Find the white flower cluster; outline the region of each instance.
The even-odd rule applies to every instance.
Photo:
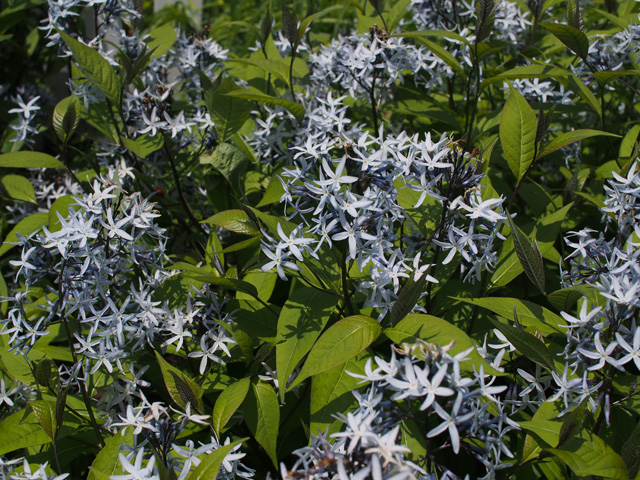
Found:
[[[504,468],[508,466],[503,457],[514,458],[510,446],[508,431],[520,428],[510,417],[506,404],[498,395],[508,390],[506,385],[492,385],[497,378],[485,374],[483,367],[466,373],[469,349],[453,356],[448,353],[449,348],[418,341],[393,350],[388,360],[377,356],[367,361],[364,375],[350,374],[372,384],[364,396],[354,391],[359,404],[354,412],[338,416],[345,424],[344,430],[331,436],[337,439],[332,445],[321,436],[315,438],[312,446],[296,451],[299,459],[290,471],[282,465],[283,478],[299,478],[303,473],[314,479],[327,478],[344,479],[363,478],[370,474],[373,478],[424,478],[427,462],[448,478],[457,478],[451,466],[441,465],[438,460],[443,449],[451,449],[456,455],[464,451],[477,459],[486,470],[487,478],[492,476],[496,468]],[[411,423],[428,423],[426,455],[419,466],[404,457],[411,450],[397,443],[402,421],[408,429]],[[438,440],[438,447],[431,447],[428,439],[447,435],[447,440]]]
[[[564,353],[566,367],[563,378],[553,375],[559,390],[553,398],[563,398],[567,412],[587,398],[595,408],[596,403],[593,396],[598,394],[602,381],[598,382],[591,372],[606,375],[607,369],[614,368],[620,370],[640,368],[640,331],[637,320],[637,314],[640,303],[640,217],[637,212],[640,207],[640,177],[637,173],[638,160],[630,166],[626,177],[615,173],[605,188],[606,198],[602,211],[610,229],[616,234],[607,240],[605,233],[586,228],[577,232],[569,232],[564,241],[573,251],[568,255],[569,269],[563,273],[565,286],[587,286],[599,293],[600,298],[587,295],[581,301],[580,314],[576,317],[562,311],[563,316],[568,323],[567,342]],[[598,400],[599,404],[608,408],[608,394]]]
[[[8,110],[8,113],[13,113],[18,114],[18,124],[11,124],[11,128],[16,132],[16,136],[10,139],[11,142],[22,142],[33,143],[32,135],[33,136],[37,135],[38,131],[36,127],[32,124],[40,108],[36,103],[40,98],[40,96],[35,96],[26,102],[23,99],[19,94],[15,100],[19,107]]]

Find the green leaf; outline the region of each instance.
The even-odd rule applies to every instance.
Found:
[[[289,86],[289,63],[286,63],[284,59],[247,58],[233,59],[226,61],[232,64],[238,64],[246,69],[248,65],[254,66],[275,77],[276,77]],[[264,95],[268,97],[269,96],[256,89],[250,89],[255,92],[259,92],[258,95]],[[231,92],[238,92],[238,90],[231,90]],[[295,75],[295,66],[293,74]]]
[[[234,447],[246,440],[246,438],[243,438],[219,447],[212,453],[206,456],[191,474],[188,478],[188,480],[209,480],[216,479],[220,470],[220,468],[225,458],[231,451]]]
[[[122,467],[119,459],[120,447],[133,445],[133,428],[127,428],[124,432],[120,432],[116,434],[107,441],[105,447],[99,452],[91,465],[87,480],[100,480],[99,474],[105,475],[107,479],[112,475],[116,475],[122,473]]]
[[[543,23],[541,24],[545,27],[568,48],[581,58],[586,61],[588,55],[589,45],[588,39],[583,32],[571,26],[557,24]]]
[[[476,43],[480,43],[489,37],[494,25],[495,19],[495,11],[496,5],[494,4],[494,0],[478,0],[476,4],[476,17],[477,19],[475,31],[476,35]]]
[[[519,321],[525,328],[534,327],[544,334],[561,333],[564,337],[565,329],[558,327],[561,325],[566,325],[566,321],[561,317],[553,313],[547,309],[534,303],[514,298],[504,297],[488,297],[471,299],[458,297],[455,299],[487,309],[507,319],[511,323],[513,316],[514,304]]]
[[[53,440],[58,429],[56,417],[56,407],[53,403],[43,400],[33,400],[28,403],[39,423],[47,435]]]
[[[424,236],[428,238],[432,235],[440,221],[442,213],[442,202],[427,194],[420,205],[416,209],[416,205],[419,203],[421,192],[412,189],[401,177],[394,181],[394,186],[398,192],[397,201],[405,210],[408,215],[415,223],[417,227]]]
[[[510,69],[495,76],[488,78],[481,83],[481,88],[493,83],[500,82],[508,80],[534,78],[538,78],[542,79],[547,78],[561,79],[572,75],[571,71],[556,66],[545,64],[534,64]]]
[[[151,136],[149,132],[134,139],[124,137],[122,140],[125,147],[139,157],[143,159],[150,155],[152,153],[162,148],[164,144],[164,141],[162,135]]]
[[[256,221],[258,221],[264,225],[270,233],[277,238],[279,237],[277,227],[279,223],[285,235],[288,235],[298,226],[294,223],[289,221],[282,217],[279,217],[267,214],[251,207],[248,207],[247,213],[251,217],[252,213],[256,217]]]
[[[621,70],[619,71],[606,71],[596,72],[592,75],[598,82],[601,85],[605,85],[612,80],[620,77],[627,76],[640,76],[640,70]]]
[[[258,208],[275,203],[280,201],[285,192],[284,187],[280,179],[281,174],[284,169],[282,167],[272,174],[270,178],[269,183],[261,200],[256,206]]]
[[[236,291],[241,291],[255,298],[257,295],[257,291],[255,287],[249,283],[238,280],[215,275],[212,271],[205,268],[199,267],[183,262],[177,262],[171,267],[183,271],[191,278],[198,280],[202,282]]]
[[[17,200],[25,201],[30,203],[37,204],[35,193],[33,186],[28,179],[19,175],[9,174],[2,177],[0,181],[6,192],[10,198]]]
[[[330,370],[346,362],[364,350],[375,341],[382,332],[381,326],[375,319],[361,315],[355,315],[343,319],[331,326],[318,340],[309,353],[309,355],[298,376],[289,388],[293,388],[307,378]]]
[[[121,86],[119,78],[113,66],[96,50],[76,40],[58,29],[58,32],[71,51],[80,69],[90,82],[94,84],[114,105],[119,106],[121,99]]]
[[[238,187],[241,176],[246,172],[249,161],[246,155],[239,149],[233,145],[225,142],[218,145],[211,155],[202,155],[199,163],[212,165],[217,171],[221,173],[230,184],[234,187]]]
[[[584,477],[592,475],[603,477],[614,480],[629,480],[629,475],[624,460],[610,447],[601,439],[596,435],[589,432],[585,432],[579,437],[574,437],[570,440],[560,449],[553,448],[545,450],[563,461],[577,476]]]
[[[280,413],[278,399],[276,394],[271,385],[262,381],[253,381],[243,405],[243,411],[246,424],[256,440],[265,450],[273,462],[274,466],[278,467],[277,460],[276,450],[280,419]]]
[[[413,38],[418,37],[432,37],[447,38],[453,40],[457,42],[463,43],[469,47],[473,47],[472,46],[468,39],[462,36],[455,32],[444,30],[428,30],[430,31],[425,31],[405,32],[397,34],[391,35],[391,37]]]
[[[626,440],[622,448],[621,455],[627,467],[630,478],[636,478],[640,470],[640,423],[638,423],[631,434]]]
[[[352,376],[348,372],[359,374],[364,374],[364,366],[369,355],[365,352],[356,356],[343,364],[323,373],[313,376],[311,386],[311,400],[310,411],[311,415],[310,430],[311,434],[324,433],[329,426],[335,425],[333,429],[330,428],[329,433],[335,433],[339,427],[334,416],[339,413],[345,414],[349,406],[353,404],[355,400],[352,391],[356,390],[361,380]]]
[[[294,291],[282,308],[278,319],[276,349],[276,367],[279,385],[280,397],[283,398],[288,379],[298,363],[310,350],[316,340],[322,332],[339,300],[336,296],[322,292],[310,287],[303,287]]]
[[[457,73],[463,78],[465,78],[466,74],[464,70],[460,64],[452,54],[448,52],[445,48],[434,42],[425,38],[416,37],[416,41],[425,47],[442,60],[448,65]]]
[[[502,332],[510,343],[521,353],[530,360],[546,368],[551,371],[555,371],[554,361],[553,357],[546,347],[544,343],[535,336],[528,332],[520,328],[510,326],[494,318],[490,318],[491,323]]]
[[[203,412],[202,399],[201,401],[202,393],[200,387],[190,378],[185,374],[165,361],[159,353],[155,352],[167,390],[171,398],[180,408],[185,409],[188,402],[191,403],[191,408],[199,412]]]
[[[483,359],[475,348],[475,343],[469,338],[465,332],[443,319],[429,315],[417,314],[410,314],[395,326],[384,330],[384,334],[396,344],[413,343],[419,339],[423,340],[429,343],[436,344],[444,347],[454,342],[449,351],[451,355],[455,355],[472,347],[474,348],[469,354],[470,362],[461,363],[462,368],[468,370],[477,369],[483,365],[485,373],[493,375],[504,375],[492,367]]]
[[[585,101],[588,106],[597,114],[599,118],[602,118],[602,113],[601,104],[592,92],[579,77],[575,75],[570,75],[567,80],[567,86],[579,95],[581,99]]]
[[[55,107],[52,120],[54,131],[60,140],[65,144],[66,144],[77,128],[81,115],[82,107],[79,100],[74,94],[60,101]]]
[[[283,107],[293,114],[298,122],[302,121],[306,113],[306,111],[304,107],[298,103],[268,95],[254,88],[237,90],[226,93],[230,96],[250,101],[255,101],[263,104],[278,105]]]
[[[535,239],[531,241],[513,221],[510,215],[506,215],[510,227],[516,253],[525,273],[532,283],[545,295],[545,277],[543,259],[538,245]]]
[[[620,138],[620,136],[615,134],[597,130],[585,129],[581,129],[563,133],[562,133],[552,140],[536,158],[539,159],[570,144],[595,136],[607,136]]]
[[[523,177],[534,159],[535,149],[535,138],[537,126],[537,120],[535,114],[522,95],[509,84],[510,92],[502,114],[499,131],[504,154],[510,168],[518,181]]]
[[[295,56],[295,50],[297,46],[298,40],[298,24],[296,15],[289,10],[286,5],[285,0],[281,0],[282,15],[283,31],[285,38],[289,41]]]
[[[512,236],[509,236],[503,245],[499,260],[493,273],[489,285],[489,289],[493,289],[506,285],[524,270],[516,254]],[[543,257],[552,249],[561,228],[562,223],[573,204],[570,203],[552,213],[544,216],[539,219],[534,227],[537,234],[537,241]]]
[[[51,442],[51,438],[45,431],[35,416],[31,413],[25,416],[25,410],[21,410],[4,418],[0,424],[0,455],[4,455],[10,452],[25,448],[46,444]]]
[[[153,52],[153,56],[159,58],[169,51],[177,39],[177,35],[175,30],[171,24],[165,24],[151,31],[149,35],[149,40],[147,43],[147,47]]]
[[[56,199],[49,210],[48,217],[48,228],[50,232],[57,232],[62,228],[58,214],[63,218],[67,218],[70,214],[69,207],[79,209],[79,206],[73,207],[71,206],[77,203],[72,195],[65,195]]]
[[[559,311],[569,312],[578,301],[580,299],[585,296],[589,298],[593,304],[597,303],[593,299],[599,295],[598,289],[590,285],[575,285],[577,286],[566,287],[553,292],[548,295],[548,299],[552,306]]]
[[[0,257],[16,246],[13,242],[18,242],[18,234],[27,237],[33,233],[41,229],[43,226],[48,224],[48,212],[39,212],[22,219],[9,233],[0,247]]]
[[[212,418],[212,425],[219,437],[224,427],[243,402],[249,390],[250,383],[250,379],[247,377],[236,382],[225,388],[216,401],[213,409]]]
[[[251,103],[245,100],[226,95],[226,93],[237,89],[235,83],[229,79],[225,79],[216,89],[210,84],[202,87],[205,89],[205,101],[209,112],[214,123],[214,126],[217,136],[219,142],[224,142],[229,139],[242,128],[248,118],[253,107]]]
[[[586,402],[583,402],[565,415],[559,434],[558,447],[575,436],[577,434],[582,431],[586,417]]]
[[[408,315],[417,303],[425,289],[427,281],[427,273],[425,273],[415,282],[412,276],[407,283],[398,291],[398,296],[391,309],[390,316],[390,325],[392,327]]]
[[[65,167],[60,161],[49,155],[43,153],[26,151],[18,152],[7,153],[0,155],[0,167],[15,168],[59,168],[64,169]]]
[[[202,221],[201,223],[210,223],[234,232],[246,235],[255,236],[261,235],[260,231],[256,229],[256,226],[252,222],[244,210],[225,210],[227,211],[220,212]]]

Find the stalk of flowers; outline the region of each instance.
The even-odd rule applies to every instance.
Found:
[[[303,223],[295,237],[306,244],[306,252],[316,253],[322,248],[332,248],[335,241],[344,241],[345,262],[355,261],[362,272],[367,268],[370,279],[363,280],[359,288],[368,295],[365,305],[379,309],[381,319],[398,294],[401,279],[428,274],[434,250],[448,250],[443,263],[448,264],[458,252],[461,257],[460,269],[466,281],[474,281],[480,278],[481,272],[492,267],[496,260],[496,239],[502,239],[498,229],[506,217],[501,211],[503,198],[483,199],[474,160],[460,150],[444,135],[435,143],[428,134],[422,141],[417,135],[385,135],[382,128],[376,138],[359,126],[352,127],[349,132],[321,131],[327,120],[315,122],[315,115],[307,127],[317,133],[307,139],[304,145],[290,147],[299,152],[294,155],[292,168],[284,170],[282,177],[285,190],[283,198],[288,216]],[[263,243],[263,251],[272,260],[263,267],[267,270],[278,264],[279,274],[283,265],[295,269],[295,261],[303,261],[301,252],[286,249],[287,240],[281,233],[281,243]],[[410,222],[405,208],[429,208],[435,204],[441,205],[442,213],[433,232],[422,232]],[[404,187],[419,193],[415,204],[402,206],[398,201],[398,189]],[[397,233],[404,222],[404,236]],[[315,113],[319,116],[327,109],[321,108]],[[429,275],[430,282],[438,281]]]
[[[376,478],[415,478],[430,474],[444,475],[442,478],[458,478],[453,467],[445,461],[446,451],[451,450],[457,455],[466,455],[476,459],[480,468],[485,468],[487,477],[493,476],[496,469],[509,467],[508,458],[515,457],[508,446],[512,443],[508,433],[520,428],[510,417],[512,413],[498,395],[506,391],[508,386],[494,384],[496,377],[484,373],[483,367],[469,371],[469,349],[452,356],[449,352],[451,345],[443,347],[419,341],[413,344],[404,344],[393,349],[389,359],[377,356],[367,361],[364,375],[349,374],[371,384],[364,395],[354,391],[358,404],[355,411],[338,417],[344,424],[344,430],[331,435],[333,443],[322,435],[315,436],[312,445],[294,452],[299,458],[290,470],[281,465],[283,478],[298,478],[305,474],[312,478],[352,478],[368,474]],[[399,431],[415,426],[426,431],[427,447],[425,456],[417,459],[407,447],[400,444]]]
[[[615,373],[640,368],[640,329],[637,324],[637,314],[640,303],[640,255],[639,228],[637,209],[640,205],[640,177],[637,173],[638,159],[630,165],[626,177],[613,172],[613,177],[604,188],[606,196],[602,210],[606,228],[601,233],[588,228],[568,233],[564,241],[572,250],[566,258],[569,262],[568,269],[562,272],[564,285],[592,289],[598,293],[582,297],[579,315],[561,312],[567,323],[567,342],[564,351],[565,367],[564,376],[553,375],[557,390],[550,400],[562,399],[565,406],[564,414],[584,401],[588,401],[594,409],[597,405],[601,406],[608,422],[611,394],[611,379]]]

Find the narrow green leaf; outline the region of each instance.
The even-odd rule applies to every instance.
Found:
[[[0,182],[9,197],[15,200],[25,201],[30,203],[37,204],[34,188],[30,181],[26,178],[19,175],[9,174],[0,178]]]
[[[410,314],[395,326],[384,330],[384,334],[397,345],[404,343],[414,343],[418,338],[429,343],[436,344],[444,347],[453,343],[449,351],[454,355],[476,346],[464,331],[443,319],[429,315],[417,314]],[[469,354],[470,361],[461,363],[461,368],[468,370],[478,369],[483,366],[485,373],[493,375],[504,375],[492,367],[481,357],[475,347]]]
[[[589,47],[589,43],[588,39],[584,33],[574,27],[567,25],[545,23],[541,23],[545,27],[568,48],[585,61],[587,59]]]
[[[455,32],[444,30],[428,30],[430,31],[425,31],[405,32],[397,34],[391,35],[391,37],[413,38],[418,37],[432,37],[447,38],[453,40],[457,42],[463,43],[469,47],[472,46],[468,39],[462,36]]]
[[[553,292],[548,295],[548,299],[552,306],[559,311],[563,311],[567,312],[571,310],[578,301],[580,299],[585,296],[592,298],[599,296],[598,291],[592,285],[578,285],[576,286],[566,287]]]
[[[463,78],[466,77],[466,73],[456,58],[443,47],[436,43],[425,38],[415,37],[417,42],[424,46],[451,67],[457,73]]]
[[[558,333],[565,334],[565,329],[559,326],[566,325],[566,321],[561,317],[555,314],[549,310],[534,303],[515,298],[505,297],[488,297],[471,299],[467,298],[458,297],[455,299],[471,304],[476,305],[489,310],[503,317],[510,323],[513,316],[513,308],[515,304],[518,317],[520,322],[525,328],[534,327],[544,334],[549,334]]]
[[[199,412],[203,412],[202,402],[201,398],[202,394],[200,387],[190,378],[185,374],[165,361],[159,353],[155,352],[167,390],[171,398],[180,408],[185,409],[188,402],[191,403],[191,408]]]
[[[504,154],[510,168],[518,181],[523,177],[534,159],[535,149],[535,140],[537,121],[535,114],[522,95],[509,84],[510,93],[503,110],[499,131]]]
[[[640,470],[640,423],[638,423],[631,434],[625,442],[622,448],[621,455],[627,467],[630,478],[636,478]]]
[[[612,80],[625,76],[640,76],[640,70],[621,70],[619,71],[606,71],[596,72],[592,75],[597,81],[601,85],[605,85]]]
[[[0,157],[0,167],[15,168],[58,168],[65,169],[64,165],[58,160],[51,156],[43,153],[26,151],[1,154]]]
[[[25,448],[46,444],[51,442],[51,438],[45,431],[35,416],[30,413],[25,418],[25,410],[21,410],[4,418],[0,424],[0,451],[0,455],[4,455],[11,452]]]
[[[55,107],[52,120],[54,131],[60,140],[64,143],[68,141],[75,131],[79,123],[82,108],[79,100],[74,94],[60,101]]]
[[[251,101],[255,101],[263,104],[278,105],[283,107],[293,114],[298,122],[302,121],[306,113],[305,108],[298,103],[268,95],[254,88],[249,89],[235,90],[227,93],[228,96],[239,98]]]
[[[624,460],[610,447],[601,439],[597,436],[589,432],[585,432],[579,437],[574,437],[570,440],[560,449],[553,448],[545,450],[563,461],[577,476],[584,477],[593,475],[614,480],[629,480],[629,475]]]
[[[513,221],[510,215],[506,216],[511,229],[511,233],[513,240],[516,253],[525,273],[532,283],[545,295],[545,276],[543,258],[536,240],[530,240]]]
[[[285,37],[289,42],[291,46],[293,51],[293,55],[295,55],[295,48],[297,47],[298,35],[298,23],[296,15],[292,13],[287,7],[285,0],[281,0],[282,15],[283,31]]]
[[[225,458],[232,450],[232,449],[246,440],[246,437],[219,447],[211,454],[206,456],[202,461],[188,477],[188,480],[209,480],[216,479],[220,471],[220,468]]]
[[[220,212],[202,221],[201,223],[210,223],[234,232],[252,236],[257,236],[261,235],[255,224],[254,225],[244,210],[225,210],[227,211]]]
[[[476,35],[476,43],[480,43],[489,37],[495,22],[495,10],[496,6],[493,0],[478,0],[476,4],[476,18],[477,18],[475,31]]]
[[[253,381],[243,405],[243,411],[246,424],[256,440],[265,450],[273,462],[274,466],[278,466],[276,450],[280,419],[280,413],[278,399],[276,394],[271,385],[262,381]]]
[[[392,327],[408,315],[414,307],[424,292],[427,281],[427,274],[425,273],[416,281],[411,277],[407,283],[402,287],[398,293],[398,296],[391,309],[390,316],[390,325]]]
[[[56,408],[55,404],[42,400],[33,400],[28,403],[39,423],[47,435],[53,440],[56,432],[58,431],[56,416],[55,412]]]
[[[343,319],[331,326],[318,340],[311,350],[308,357],[299,374],[291,386],[293,388],[307,378],[330,370],[346,362],[367,348],[382,332],[381,326],[375,319],[361,315],[355,315]]]
[[[87,480],[101,480],[100,474],[104,475],[107,479],[112,475],[116,475],[122,473],[122,467],[119,459],[120,447],[132,445],[133,439],[133,428],[128,428],[123,432],[119,432],[112,437],[107,441],[105,446],[96,456],[90,468]]]
[[[371,356],[363,352],[350,360],[326,372],[313,376],[311,386],[311,396],[310,411],[311,415],[310,432],[314,434],[323,433],[330,427],[329,434],[336,432],[339,427],[334,416],[339,413],[344,414],[348,411],[349,406],[353,404],[355,400],[352,391],[356,390],[361,380],[347,373],[364,374],[365,361]],[[331,424],[335,427],[330,428]]]
[[[115,105],[119,106],[121,99],[121,86],[119,78],[113,66],[96,50],[86,45],[71,37],[62,31],[58,32],[71,51],[80,69],[87,78],[92,83]]]
[[[586,402],[582,402],[582,403],[565,415],[559,434],[558,448],[564,443],[573,438],[577,434],[583,430],[583,426],[586,416]]]
[[[493,325],[500,330],[514,347],[528,359],[546,368],[551,371],[555,371],[554,361],[553,357],[546,347],[544,343],[535,336],[524,330],[510,326],[493,318],[489,318]]]
[[[18,234],[26,237],[39,230],[48,223],[48,212],[38,212],[23,219],[16,225],[13,228],[8,234],[0,248],[0,257],[16,246],[13,242],[18,242]]]
[[[310,350],[324,328],[338,302],[338,297],[320,291],[310,287],[303,287],[294,291],[282,308],[278,321],[276,347],[276,368],[278,376],[280,395],[283,399],[289,377],[297,365]]]
[[[597,130],[585,129],[581,129],[563,133],[562,133],[552,140],[538,156],[537,159],[539,159],[570,144],[595,136],[607,136],[620,138],[620,136],[612,133]]]
[[[493,83],[509,80],[532,78],[541,78],[539,79],[549,78],[560,79],[572,76],[571,71],[556,66],[545,64],[534,64],[525,66],[513,68],[492,77],[490,77],[482,81],[481,88]]]
[[[246,377],[235,382],[224,390],[217,399],[213,409],[212,418],[212,425],[219,437],[224,427],[243,402],[249,390],[250,384],[250,379]]]
[[[258,208],[275,203],[280,201],[285,192],[284,188],[280,179],[281,174],[284,169],[282,168],[275,171],[271,176],[268,184],[264,194],[260,202],[255,206]]]
[[[584,100],[591,109],[597,114],[599,118],[602,118],[602,111],[600,103],[593,93],[578,76],[572,75],[567,78],[567,85],[570,89],[578,94],[582,100]]]
[[[126,138],[122,138],[125,147],[139,157],[143,159],[150,155],[152,153],[162,148],[164,144],[164,141],[162,135],[151,136],[149,132],[134,139]]]
[[[253,285],[243,281],[219,276],[215,275],[212,271],[202,267],[198,267],[184,262],[177,262],[171,266],[176,269],[184,271],[187,276],[197,280],[224,288],[245,293],[255,298],[257,294],[257,291]]]
[[[177,33],[171,24],[164,24],[150,32],[149,37],[149,41],[147,42],[147,46],[152,53],[157,58],[159,58],[169,51],[177,39]]]

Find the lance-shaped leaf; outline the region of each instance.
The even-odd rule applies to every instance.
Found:
[[[4,455],[13,451],[29,447],[45,444],[51,442],[51,438],[45,431],[35,416],[30,413],[25,414],[25,410],[20,410],[4,418],[0,423],[0,455]]]
[[[552,140],[538,156],[537,159],[541,158],[568,145],[582,140],[588,138],[596,136],[601,136],[620,137],[619,135],[602,131],[590,129],[580,129],[564,133],[562,133]]]
[[[90,468],[87,480],[101,480],[101,474],[107,479],[112,475],[116,475],[122,473],[122,467],[119,459],[120,447],[126,445],[131,445],[133,441],[133,429],[128,428],[116,434],[110,439],[106,443],[105,447],[97,454]]]
[[[173,401],[182,409],[186,408],[187,403],[191,403],[191,408],[199,412],[203,411],[201,396],[202,396],[200,388],[193,380],[163,359],[157,351],[156,356],[160,366],[162,375],[168,392]]]
[[[509,215],[507,215],[508,222],[510,227],[516,253],[525,273],[532,283],[545,295],[545,276],[543,258],[537,243],[535,239],[531,241],[513,221]]]
[[[0,167],[13,168],[65,168],[63,164],[52,156],[42,153],[36,152],[24,151],[22,152],[17,152],[7,153],[0,155]]]
[[[285,37],[289,42],[292,48],[292,56],[295,56],[295,49],[297,48],[298,32],[298,23],[296,15],[291,12],[288,8],[286,4],[285,0],[281,0],[282,16],[283,30]]]
[[[149,35],[149,39],[147,46],[154,56],[158,58],[164,55],[173,45],[177,39],[177,34],[174,28],[171,24],[167,23],[151,31]]]
[[[277,457],[276,453],[277,439],[280,421],[280,413],[277,395],[270,384],[260,381],[253,381],[243,405],[243,411],[246,424],[256,440],[265,450],[273,462],[277,467]]]
[[[234,232],[252,236],[257,236],[261,235],[255,224],[251,220],[245,211],[241,210],[225,210],[227,211],[220,212],[202,221],[201,223],[210,223]]]
[[[583,401],[580,405],[568,413],[564,418],[562,426],[560,430],[558,445],[558,449],[564,443],[573,438],[577,434],[583,430],[583,426],[586,416],[586,402]]]
[[[510,168],[518,181],[523,177],[534,159],[535,151],[535,142],[537,127],[537,120],[535,114],[522,95],[509,84],[510,93],[503,110],[499,130],[500,138],[504,154]]]
[[[343,319],[331,326],[318,340],[311,350],[307,359],[298,376],[292,384],[291,389],[307,378],[330,370],[346,362],[367,348],[382,332],[381,326],[375,319],[361,315],[355,315]]]
[[[425,273],[415,282],[412,276],[407,283],[400,289],[398,296],[391,309],[390,316],[390,327],[394,326],[409,314],[416,304],[425,290],[428,275]]]
[[[4,254],[16,246],[16,242],[18,242],[18,234],[26,237],[42,228],[42,226],[47,225],[49,216],[47,212],[39,212],[22,219],[7,235],[1,247],[0,245],[0,256]]]
[[[79,123],[82,108],[78,99],[74,94],[60,101],[55,107],[52,120],[55,133],[62,142],[66,144],[75,131]]]
[[[227,95],[237,98],[241,98],[246,100],[255,101],[264,104],[279,105],[289,110],[300,123],[304,117],[306,112],[304,107],[298,103],[268,95],[256,89],[251,88],[249,89],[235,90],[227,93]],[[288,74],[285,81],[288,82]]]
[[[579,5],[573,2],[573,0],[569,0],[567,6],[567,20],[569,25],[583,32],[585,28],[583,18],[579,8]]]
[[[249,390],[251,380],[247,377],[236,382],[225,388],[216,401],[212,415],[212,425],[217,434],[220,435],[222,430],[227,423],[243,402]]]
[[[26,178],[19,175],[9,174],[0,178],[0,182],[4,188],[4,190],[9,197],[13,199],[27,202],[37,204],[34,188],[30,181]]]
[[[203,73],[200,77],[203,82],[204,97],[207,108],[214,123],[214,126],[219,142],[223,142],[229,139],[240,130],[250,115],[252,108],[252,104],[248,101],[226,95],[226,93],[238,89],[233,81],[229,79],[221,80],[220,76],[213,84]]]
[[[207,480],[216,479],[225,458],[232,450],[232,449],[246,440],[246,437],[219,447],[212,453],[206,456],[191,474],[188,478],[188,480]]]
[[[524,330],[503,323],[494,318],[490,318],[491,323],[502,332],[510,343],[521,353],[530,360],[544,367],[551,371],[555,371],[554,361],[553,357],[543,342],[532,334]]]
[[[537,127],[535,141],[536,144],[542,140],[550,125],[553,113],[555,106],[546,114],[544,113],[543,108],[542,101],[540,104],[539,110]]]
[[[122,139],[125,147],[139,157],[144,159],[152,153],[163,147],[164,143],[162,135],[158,135],[152,136],[148,133],[134,139],[124,138]]]
[[[281,398],[284,398],[284,393],[289,377],[297,365],[309,351],[324,328],[338,302],[338,297],[322,292],[310,287],[304,287],[294,291],[284,305],[279,316],[277,329],[278,335],[276,342],[276,367]]]
[[[261,41],[264,46],[272,31],[273,21],[270,10],[270,7],[265,14],[262,21],[260,30],[261,36]]]
[[[493,28],[495,20],[495,10],[496,6],[494,0],[478,0],[476,7],[476,15],[477,19],[476,24],[476,42],[479,43],[488,38]]]
[[[547,23],[542,23],[548,30],[566,46],[577,55],[584,60],[587,59],[589,48],[589,41],[585,34],[581,31],[573,26]]]
[[[121,86],[119,78],[113,66],[96,50],[80,42],[61,31],[58,32],[71,51],[80,69],[90,82],[94,84],[113,104],[119,106],[121,98]]]
[[[35,416],[45,432],[53,441],[58,430],[56,415],[56,405],[51,402],[43,400],[35,400],[28,403],[31,408]]]
[[[625,442],[622,448],[621,455],[627,467],[630,478],[637,478],[637,476],[640,471],[640,423],[638,423],[631,434]]]

